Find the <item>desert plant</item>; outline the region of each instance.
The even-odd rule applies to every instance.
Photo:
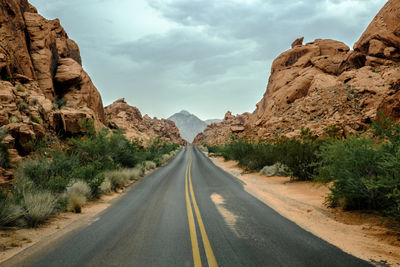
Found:
[[[29,108],[29,106],[24,100],[20,99],[17,101],[17,105],[18,109],[20,112],[24,112],[28,110]]]
[[[29,118],[32,122],[40,124],[38,123],[40,123],[40,119],[37,117],[33,115],[29,115]]]
[[[104,172],[105,178],[105,180],[109,180],[110,181],[112,190],[116,191],[117,190],[122,188],[128,183],[129,179],[129,178],[126,174],[119,171],[109,171],[105,173]]]
[[[21,85],[17,85],[16,88],[17,91],[20,92],[25,92],[26,90],[26,88],[25,87]]]
[[[378,193],[383,189],[384,185],[383,177],[381,176],[382,170],[379,163],[383,159],[379,149],[375,148],[372,141],[364,138],[352,137],[344,141],[337,140],[331,143],[323,145],[319,154],[321,160],[317,178],[319,180],[328,183],[332,183],[330,188],[331,192],[329,196],[328,201],[331,206],[341,206],[346,209],[361,209],[366,208],[371,209],[375,209],[385,204],[385,196],[388,192],[382,193]]]
[[[67,101],[67,99],[63,97],[59,96],[56,96],[55,101],[54,99],[53,106],[57,109],[62,109],[65,105],[66,107]]]
[[[12,116],[9,118],[9,122],[10,124],[15,123],[19,123],[20,121],[16,116]]]
[[[0,190],[0,226],[13,226],[18,225],[20,220],[24,214],[22,207],[12,202],[4,192]]]
[[[36,98],[31,98],[29,101],[30,104],[34,106],[36,106],[38,103],[38,99]]]
[[[25,210],[25,218],[29,226],[34,227],[42,223],[49,218],[55,209],[57,201],[55,197],[51,193],[47,191],[35,191],[33,192],[25,192],[23,198],[22,204]]]
[[[144,175],[144,171],[142,167],[140,166],[136,166],[135,168],[123,169],[119,170],[123,175],[127,176],[129,180],[136,180],[143,176]]]
[[[67,187],[66,191],[68,202],[68,209],[76,213],[80,213],[82,208],[87,202],[91,195],[91,189],[87,183],[83,181],[79,180],[77,181],[76,181],[71,185]]]
[[[99,187],[99,191],[101,191],[101,193],[108,194],[109,194],[113,191],[112,187],[112,183],[111,183],[110,179],[104,179],[104,180]]]
[[[152,161],[145,161],[143,164],[144,167],[146,171],[154,169],[157,167],[156,163]]]

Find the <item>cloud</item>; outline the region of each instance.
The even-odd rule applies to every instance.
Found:
[[[301,36],[308,42],[318,38],[328,38],[342,41],[351,47],[359,37],[386,0],[204,0],[69,0],[30,0],[48,18],[59,17],[68,34],[80,45],[84,65],[103,96],[104,101],[107,105],[117,98],[124,97],[131,103],[138,106],[142,112],[161,117],[167,117],[177,111],[187,109],[203,118],[222,117],[227,109],[236,113],[251,112],[264,93],[270,67],[274,59],[282,52],[288,49],[293,40]]]

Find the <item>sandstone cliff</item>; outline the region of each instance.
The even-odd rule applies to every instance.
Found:
[[[101,127],[105,120],[101,96],[87,74],[82,68],[79,49],[76,43],[69,38],[58,20],[47,20],[37,13],[36,9],[25,0],[0,0],[0,126],[4,126],[9,130],[9,135],[6,139],[14,155],[25,155],[30,152],[30,147],[25,145],[30,141],[48,134],[54,134],[69,135],[79,133],[81,129],[78,123],[79,118],[89,118],[94,119],[96,126]]]
[[[8,136],[2,141],[8,145],[13,167],[18,162],[21,156],[26,156],[33,151],[30,143],[47,135],[67,137],[82,133],[80,119],[93,119],[95,127],[99,129],[107,125],[101,96],[88,75],[83,69],[78,45],[70,39],[58,20],[48,20],[39,15],[34,7],[26,0],[0,0],[0,127],[5,127],[8,131]],[[174,123],[172,121],[142,118],[138,109],[133,118],[126,118],[130,124],[127,130],[129,134],[139,129],[143,129],[138,131],[147,137],[154,136],[164,137],[173,142],[184,144]],[[0,167],[0,185],[12,178],[12,173]],[[118,114],[116,124],[119,124]]]
[[[186,143],[181,137],[178,129],[173,121],[164,119],[151,118],[147,115],[143,116],[137,107],[130,106],[124,99],[120,99],[105,108],[105,112],[108,122],[110,128],[118,128],[124,130],[126,136],[130,139],[137,139],[145,142],[153,138],[162,138],[168,141],[184,145]]]
[[[287,136],[296,136],[302,128],[309,127],[317,134],[322,134],[327,127],[334,125],[345,135],[367,129],[371,123],[377,116],[377,112],[381,109],[386,115],[400,120],[400,0],[389,0],[368,27],[352,50],[343,43],[338,41],[317,39],[313,42],[302,45],[303,38],[297,39],[292,45],[292,49],[283,53],[273,62],[266,92],[254,111],[243,125],[243,131],[237,135],[251,137],[255,139],[268,139],[277,134],[283,134]],[[197,142],[215,143],[224,140],[229,134],[225,132],[221,134],[222,129],[228,129],[227,123],[210,126],[206,129],[202,137],[196,138]]]
[[[205,143],[212,145],[220,144],[230,140],[231,137],[239,135],[243,133],[245,129],[244,124],[248,121],[251,114],[250,113],[246,113],[239,115],[234,116],[229,110],[225,115],[223,121],[216,123],[212,123],[201,133],[197,135],[193,142],[193,143],[198,145]]]

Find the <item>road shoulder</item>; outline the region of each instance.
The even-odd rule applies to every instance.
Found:
[[[386,227],[386,223],[385,218],[374,214],[369,214],[357,212],[344,212],[339,209],[334,209],[328,208],[324,205],[325,199],[330,190],[323,185],[310,182],[290,182],[289,177],[269,177],[263,176],[257,173],[243,173],[243,170],[238,167],[236,162],[230,161],[225,162],[222,157],[210,157],[213,163],[238,179],[243,183],[245,190],[275,210],[283,216],[294,222],[304,229],[338,247],[344,251],[357,257],[374,263],[378,266],[400,266],[400,232]]]

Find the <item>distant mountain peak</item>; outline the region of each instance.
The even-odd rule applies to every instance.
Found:
[[[208,121],[204,121],[200,119],[196,116],[189,112],[185,110],[183,110],[177,113],[176,113],[167,119],[174,121],[179,130],[182,137],[186,140],[191,143],[194,139],[197,134],[203,132],[204,130],[210,122]],[[217,120],[212,120],[212,122],[219,121]]]
[[[186,110],[182,110],[177,114],[190,115],[194,115],[192,114]]]

